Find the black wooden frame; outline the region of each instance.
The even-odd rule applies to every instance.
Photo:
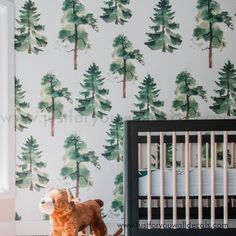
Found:
[[[139,198],[138,193],[138,145],[139,141],[138,132],[170,132],[177,131],[175,132],[194,131],[236,131],[236,119],[221,119],[219,120],[169,120],[147,121],[125,121],[124,124],[124,192],[125,199],[124,204],[125,215],[124,228],[125,236],[187,236],[191,233],[191,236],[199,236],[199,234],[206,236],[214,236],[212,235],[222,236],[226,234],[230,236],[236,235],[236,228],[220,229],[170,229],[147,229],[138,227],[139,217],[139,209],[138,202]]]

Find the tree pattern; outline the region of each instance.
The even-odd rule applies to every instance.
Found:
[[[123,118],[118,114],[117,114],[110,124],[109,132],[107,132],[108,138],[107,140],[106,138],[107,145],[104,145],[105,151],[101,154],[108,160],[114,160],[118,162],[123,162],[123,133],[124,129],[123,122]],[[123,211],[123,172],[120,172],[115,178],[114,184],[115,186],[113,193],[114,198],[111,204],[111,208],[114,212],[118,212],[122,213]]]
[[[209,68],[212,68],[213,62],[212,63],[213,50],[214,48],[218,49],[218,48],[222,49],[222,48],[226,47],[226,42],[224,38],[224,33],[222,29],[220,28],[220,24],[224,24],[225,25],[232,30],[233,28],[232,17],[230,17],[228,12],[226,11],[222,11],[218,2],[214,0],[198,0],[197,4],[198,14],[196,18],[197,24],[196,28],[194,29],[193,34],[194,38],[198,41],[202,40],[203,41],[208,42],[208,46],[202,50],[208,50],[208,58]]]
[[[123,212],[124,205],[123,200],[123,172],[120,172],[115,178],[114,185],[115,183],[115,190],[113,191],[114,199],[111,206],[115,213],[116,212]]]
[[[111,121],[109,132],[107,132],[108,138],[107,140],[106,138],[107,145],[104,145],[105,150],[103,154],[102,155],[108,160],[115,160],[118,162],[123,161],[123,131],[124,133],[123,126],[123,119],[119,114],[115,116],[115,118]]]
[[[196,86],[196,80],[192,77],[190,73],[186,71],[183,71],[177,75],[175,83],[176,83],[177,87],[175,91],[176,98],[173,102],[173,107],[176,111],[179,110],[182,112],[185,112],[185,117],[184,117],[186,120],[190,118],[196,118],[200,116],[200,114],[197,101],[194,97],[199,97],[203,99],[205,101],[207,101],[206,95],[206,91],[204,90],[202,86]]]
[[[95,167],[100,169],[100,165],[98,161],[98,157],[96,156],[94,151],[89,151],[88,152],[86,143],[76,134],[72,134],[66,138],[64,145],[65,150],[64,161],[64,165],[61,170],[61,177],[62,175],[65,179],[69,177],[72,181],[76,181],[76,199],[79,199],[79,193],[80,187],[91,186],[92,184],[91,178],[90,175],[90,170],[86,167],[85,163],[90,163],[95,166]]]
[[[211,156],[210,152],[211,148],[211,144],[209,142],[208,151],[208,164],[207,166],[207,161],[206,152],[207,154],[206,144],[203,144],[202,149],[202,166],[205,167],[210,167],[211,165]],[[223,144],[221,143],[216,143],[216,162],[217,167],[223,167]],[[229,146],[227,149],[227,159],[229,167],[232,163],[231,162],[231,152]],[[196,168],[198,164],[197,161],[195,166]]]
[[[59,39],[60,39],[62,43],[66,43],[73,44],[74,46],[72,50],[74,54],[74,70],[77,70],[78,66],[78,50],[83,50],[91,48],[89,42],[88,38],[88,34],[84,28],[85,27],[82,27],[87,25],[92,27],[95,31],[98,31],[97,22],[92,13],[87,13],[85,7],[80,1],[81,0],[65,0],[63,4],[62,10],[64,14],[61,23],[62,21],[62,28],[59,32]]]
[[[21,221],[22,219],[21,215],[19,215],[16,211],[15,214],[15,221]]]
[[[15,77],[15,130],[22,131],[26,128],[28,127],[26,126],[32,122],[32,115],[26,112],[24,109],[29,108],[29,103],[25,102],[24,99],[25,95],[25,91],[22,90],[22,85],[20,82],[20,80]]]
[[[139,102],[134,105],[139,109],[137,110],[133,110],[132,112],[134,115],[133,119],[138,120],[155,120],[166,119],[166,114],[163,112],[159,110],[159,108],[164,106],[164,102],[159,100],[158,99],[160,90],[156,90],[156,83],[154,82],[154,78],[152,78],[149,74],[143,81],[139,87],[139,90],[138,95],[135,96],[138,101]]]
[[[140,63],[143,64],[143,56],[138,49],[133,49],[133,45],[132,44],[125,35],[121,34],[114,39],[113,44],[114,50],[113,57],[113,61],[111,65],[110,64],[110,69],[113,74],[117,74],[121,76],[123,75],[122,83],[123,85],[123,98],[126,98],[126,82],[129,81],[133,81],[137,79],[137,77],[135,73],[135,67],[132,62],[132,61],[136,60]]]
[[[228,59],[228,61],[223,67],[219,73],[219,81],[215,81],[216,85],[220,88],[218,90],[214,90],[215,92],[218,96],[212,97],[212,98],[214,102],[212,106],[210,106],[210,110],[211,109],[217,114],[225,114],[228,116],[232,116],[230,115],[236,116],[236,70],[234,64],[232,64]]]
[[[155,32],[149,33],[147,33],[147,34],[149,38],[148,42],[144,42],[149,48],[153,50],[157,50],[162,49],[162,53],[167,51],[171,53],[178,48],[176,47],[182,44],[182,37],[178,33],[174,33],[174,30],[179,29],[179,24],[174,22],[173,23],[175,12],[173,12],[171,8],[172,8],[169,2],[169,0],[160,0],[159,2],[154,9],[154,17],[150,18],[154,25],[149,27],[151,28],[150,29]]]
[[[54,136],[55,130],[55,119],[60,119],[64,117],[65,116],[63,112],[63,105],[60,101],[60,98],[63,98],[70,102],[71,102],[71,94],[68,90],[67,88],[61,88],[61,82],[57,79],[55,75],[51,73],[47,73],[42,79],[41,86],[42,84],[41,98],[42,98],[38,105],[39,108],[41,112],[45,112],[50,114],[51,115],[50,119],[51,123],[51,136]]]
[[[98,31],[97,22],[92,13],[87,13],[84,6],[77,0],[63,0],[63,13],[61,29],[59,31],[58,37],[63,46],[71,47],[74,59],[74,69],[78,69],[78,51],[90,49],[89,35],[93,30]],[[233,29],[232,21],[227,12],[222,11],[218,8],[219,4],[212,0],[206,1],[198,1],[199,9],[198,7],[197,25],[193,35],[197,41],[206,43],[207,47],[201,50],[209,50],[209,64],[212,63],[213,48],[223,49],[226,45],[224,37],[224,33],[221,27],[225,25],[231,29]],[[151,33],[147,33],[148,39],[146,43],[140,46],[140,50],[151,52],[148,48],[172,52],[176,51],[182,43],[182,36],[176,33],[179,28],[179,24],[175,22],[176,13],[172,11],[169,1],[160,1],[154,10],[154,15],[151,19],[153,25],[150,28]],[[29,53],[37,54],[44,50],[47,44],[47,38],[43,35],[45,27],[40,24],[40,16],[33,0],[26,0],[25,5],[20,9],[15,38],[15,47],[17,51],[25,51]],[[134,31],[135,35],[131,35],[133,33],[132,29],[129,33],[130,40],[132,36],[132,44],[124,34],[120,34],[113,43],[114,50],[113,57],[113,61],[110,67],[110,71],[115,75],[120,78],[123,85],[123,97],[126,97],[126,82],[138,80],[139,73],[134,63],[138,62],[143,64],[143,56],[138,50],[133,48],[133,44],[138,41],[137,31]],[[74,145],[65,145],[65,150],[64,165],[61,169],[61,176],[74,182],[77,187],[77,195],[79,195],[79,190],[83,187],[92,185],[91,173],[93,165],[99,168],[99,164],[95,162],[96,157],[95,153],[87,151],[86,145],[77,134],[73,136],[79,137],[79,146],[78,150],[71,147]],[[54,136],[54,120],[64,116],[64,108],[61,102],[62,97],[71,102],[70,94],[57,85],[52,90],[47,82],[42,87],[42,99],[39,106],[41,110],[50,115],[51,127],[51,132]],[[114,0],[103,0],[100,5],[104,2],[104,6],[101,18],[106,22],[111,22],[115,23],[118,15],[119,33],[131,29],[133,23],[130,19],[132,15],[131,10],[128,8],[129,0],[117,0],[121,6],[116,13],[112,8]],[[26,143],[22,150],[25,154],[20,156],[23,162],[16,166],[18,169],[16,173],[19,188],[31,188],[29,178],[33,180],[33,189],[42,189],[34,183],[40,183],[40,186],[46,187],[48,180],[47,174],[43,173],[38,166],[37,171],[40,169],[40,177],[36,174],[31,178],[27,167],[29,162]],[[104,152],[102,155],[108,160],[122,161],[123,157],[120,153],[122,146],[115,145],[117,140],[113,132],[116,126],[119,126],[119,122],[114,119],[110,125],[107,135],[106,145],[104,145]],[[112,209],[117,212],[123,212],[123,177],[121,172],[115,178],[114,182],[115,188],[113,192],[114,199],[112,203]],[[225,109],[225,113],[227,114],[226,104],[226,86],[221,84],[220,77],[216,84],[219,85],[219,90],[214,91],[218,94],[211,98],[215,101],[210,108],[216,113]],[[25,114],[29,123],[23,123],[19,120],[21,125],[26,127],[21,127],[24,132],[30,122],[31,115],[27,113],[24,109],[28,108],[29,103],[24,101],[25,94],[19,82],[19,96],[19,103],[24,105],[20,109],[20,115]],[[234,87],[233,82],[235,76],[233,70],[225,73],[222,68],[222,73],[229,74],[220,76],[229,78],[230,89]],[[230,115],[234,115],[234,90],[229,90],[230,96]],[[33,72],[27,67],[42,61],[39,55],[35,61],[23,66],[23,71],[29,73]],[[167,167],[171,167],[171,159],[169,163],[169,148],[167,145]],[[104,43],[101,44],[104,50],[104,58],[107,51],[105,47],[110,45],[105,45],[106,35],[104,35]],[[48,54],[42,52],[41,56],[45,59],[45,64],[48,63]],[[153,64],[158,71],[159,69],[159,57]],[[36,86],[33,86],[32,91],[29,86],[26,91],[34,94]],[[161,18],[161,12],[165,13],[165,21],[162,25]],[[117,100],[111,93],[108,98],[112,101]],[[16,60],[24,60],[24,54],[16,54],[21,58]],[[34,156],[42,156],[36,151],[32,148]],[[64,79],[70,81],[72,75],[68,74]],[[53,145],[60,145],[59,140],[54,140]],[[163,27],[165,31],[165,37],[161,36]],[[207,13],[205,3],[210,4]],[[37,159],[37,166],[43,165]],[[188,109],[184,110],[178,109],[187,114]],[[154,87],[157,92],[157,99],[160,92]],[[92,161],[86,161],[90,158],[85,157],[91,156]],[[32,75],[32,78],[37,84],[37,80]],[[107,23],[100,26],[105,26],[109,28]],[[141,97],[140,92],[135,98]],[[145,102],[138,101],[137,105]],[[25,133],[18,133],[21,137]],[[181,56],[190,56],[183,53]],[[53,50],[59,50],[55,46]],[[52,84],[58,84],[53,80]],[[82,85],[85,94],[86,89]],[[217,96],[222,100],[216,100]],[[129,100],[125,105],[129,106]],[[190,114],[184,116],[190,118]],[[172,84],[168,81],[167,86]],[[26,83],[27,87],[32,84]],[[173,71],[174,68],[167,67]],[[48,162],[54,161],[58,160],[48,160]],[[53,77],[53,74],[46,74]],[[54,108],[54,101],[57,105]],[[123,28],[124,23],[127,27]],[[64,74],[68,72],[65,69]],[[192,64],[195,68],[200,69]],[[218,104],[222,103],[222,107]],[[55,61],[50,61],[50,64]],[[76,75],[81,75],[76,72]],[[77,170],[77,163],[79,167]],[[24,211],[23,216],[25,220]],[[159,6],[163,4],[161,8]]]
[[[104,2],[104,4],[107,6],[102,8],[103,12],[103,14],[104,15],[100,16],[104,21],[108,23],[115,22],[115,24],[119,24],[124,25],[124,23],[128,22],[128,21],[132,16],[131,10],[126,7],[126,5],[130,4],[130,0],[109,0]]]
[[[85,90],[79,93],[84,97],[82,98],[77,99],[78,103],[78,107],[74,109],[84,116],[92,115],[92,118],[99,117],[99,118],[103,118],[103,116],[108,115],[104,112],[110,111],[112,107],[111,102],[106,99],[102,97],[109,94],[109,90],[104,88],[103,89],[104,82],[104,78],[101,78],[101,72],[98,67],[94,62],[88,69],[86,74],[84,74],[85,77],[84,84],[81,83],[81,87]]]
[[[19,162],[19,164],[17,164],[16,179],[16,186],[20,188],[27,188],[31,191],[35,190],[38,191],[45,187],[49,180],[48,175],[47,173],[42,170],[46,167],[46,162],[40,161],[41,157],[42,151],[39,150],[39,145],[37,144],[37,140],[30,136],[31,137],[26,140],[26,142],[22,148],[22,151],[21,156],[18,156]]]
[[[40,33],[44,31],[45,27],[39,23],[40,18],[40,14],[38,13],[37,12],[37,8],[32,0],[27,0],[24,4],[20,11],[20,13],[19,20],[16,20],[19,26],[16,28],[15,41],[15,49],[18,51],[27,51],[29,55],[30,54],[32,53],[37,54],[43,50],[42,48],[46,46],[47,44],[47,38]]]

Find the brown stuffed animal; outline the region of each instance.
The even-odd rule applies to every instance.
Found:
[[[96,236],[107,236],[107,228],[102,218],[100,209],[103,205],[103,201],[99,199],[86,201],[87,202],[77,203],[74,202],[72,194],[68,191],[64,189],[52,189],[47,192],[45,197],[40,201],[39,206],[41,212],[49,215],[52,225],[52,230],[50,236],[77,236],[78,232],[84,229],[89,225]]]

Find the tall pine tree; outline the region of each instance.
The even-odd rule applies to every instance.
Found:
[[[118,162],[123,161],[123,131],[124,133],[123,126],[123,119],[119,114],[115,116],[115,118],[111,121],[109,132],[107,132],[108,138],[107,140],[106,138],[107,145],[104,145],[105,151],[102,155],[108,160],[115,160]]]
[[[16,186],[20,188],[27,188],[32,191],[35,190],[40,191],[40,189],[45,188],[45,186],[48,182],[49,181],[48,174],[42,170],[46,167],[46,163],[40,160],[41,158],[42,151],[39,150],[39,146],[37,143],[36,139],[34,139],[31,135],[26,141],[26,142],[22,148],[22,151],[21,156],[18,157],[20,163],[17,165],[16,176]]]
[[[108,160],[114,160],[118,162],[123,161],[123,128],[124,130],[123,123],[123,119],[118,113],[112,121],[110,125],[109,132],[107,132],[108,137],[107,141],[107,145],[104,145],[105,150],[103,154],[102,155]],[[111,204],[111,209],[112,207],[113,212],[119,212],[123,213],[123,173],[121,172],[116,176],[114,181],[115,189],[113,193],[114,198]]]
[[[179,110],[182,112],[185,112],[185,119],[200,117],[200,113],[198,108],[198,104],[195,98],[193,97],[199,97],[203,99],[205,101],[207,101],[206,95],[206,91],[201,87],[203,86],[196,86],[196,82],[189,72],[185,71],[183,71],[177,75],[175,83],[176,83],[177,87],[175,91],[176,98],[173,102],[173,107],[176,111]]]
[[[159,93],[160,90],[156,90],[156,84],[153,79],[149,74],[143,81],[139,87],[139,95],[134,96],[137,98],[137,99],[139,103],[135,104],[135,107],[139,108],[137,109],[139,110],[134,110],[131,112],[135,115],[133,119],[140,120],[155,120],[166,119],[166,114],[158,109],[164,106],[164,102],[159,100],[158,101]]]
[[[81,83],[81,85],[84,90],[85,91],[79,93],[85,97],[78,99],[77,98],[78,104],[79,103],[77,108],[74,109],[79,112],[81,115],[85,116],[92,115],[93,118],[98,117],[102,119],[104,115],[108,115],[104,112],[110,111],[112,106],[111,107],[111,102],[108,100],[102,97],[109,94],[109,90],[104,88],[103,89],[104,82],[104,78],[101,78],[101,72],[98,67],[94,62],[88,69],[86,74],[84,74],[85,77],[84,84]]]
[[[110,126],[109,132],[106,134],[110,137],[106,140],[108,144],[109,145],[104,145],[105,151],[102,155],[108,160],[114,160],[118,162],[123,161],[123,120],[121,116],[117,115],[113,120]],[[114,182],[115,188],[113,192],[114,199],[113,200],[111,204],[111,207],[114,212],[119,212],[123,213],[123,172],[120,172],[115,178]]]
[[[115,178],[114,185],[115,183],[115,190],[113,192],[114,198],[111,205],[111,206],[115,213],[116,212],[120,211],[122,214],[124,206],[123,199],[123,172],[120,172]]]
[[[64,43],[66,42],[70,44],[73,44],[73,49],[70,51],[73,51],[74,55],[74,70],[77,70],[78,59],[78,50],[84,50],[90,48],[90,46],[88,38],[88,34],[84,28],[83,26],[89,25],[90,26],[98,32],[98,28],[96,22],[98,21],[94,18],[92,13],[87,13],[85,7],[80,1],[81,0],[64,0],[62,10],[64,14],[61,23],[62,21],[62,28],[59,32],[59,38],[63,44]]]
[[[214,101],[213,105],[209,107],[217,114],[225,114],[228,116],[232,116],[230,115],[236,116],[236,70],[234,64],[232,64],[229,60],[223,67],[219,73],[220,77],[218,82],[215,82],[219,89],[214,91],[218,96],[212,98]]]
[[[212,60],[213,50],[214,48],[218,49],[219,48],[221,49],[227,46],[224,37],[224,33],[222,29],[220,28],[220,24],[224,24],[225,25],[231,29],[233,29],[232,19],[229,15],[227,11],[222,11],[218,2],[214,0],[198,0],[197,4],[198,14],[196,18],[197,24],[196,28],[194,30],[193,34],[194,38],[198,41],[204,41],[208,43],[207,47],[206,47],[202,50],[208,50],[208,58],[209,68],[212,68]]]
[[[133,45],[132,44],[125,35],[119,34],[114,40],[113,45],[114,49],[113,58],[114,59],[112,64],[110,65],[110,69],[113,74],[117,74],[124,77],[122,78],[123,88],[123,98],[126,98],[126,82],[129,81],[133,81],[137,79],[137,77],[135,73],[135,67],[132,62],[135,60],[142,64],[143,64],[143,56],[138,49],[133,49]]]
[[[86,143],[76,134],[73,134],[66,138],[64,145],[65,150],[64,161],[64,166],[61,170],[61,175],[65,178],[69,178],[74,181],[76,181],[76,198],[79,199],[79,193],[80,187],[91,186],[92,184],[89,170],[86,166],[85,163],[90,163],[94,165],[95,167],[100,168],[99,162],[98,161],[98,157],[96,156],[94,151],[89,151],[88,152]]]
[[[149,38],[148,42],[144,42],[149,48],[153,50],[157,50],[162,49],[162,53],[167,51],[172,53],[173,51],[177,49],[176,45],[177,46],[181,45],[182,41],[182,37],[178,33],[174,33],[174,30],[179,29],[179,24],[174,22],[173,21],[175,12],[172,11],[171,6],[169,2],[169,0],[160,0],[159,2],[154,9],[155,13],[153,18],[151,18],[151,22],[152,21],[154,25],[149,27],[151,28],[150,29],[155,32],[149,33],[147,33],[147,34]]]
[[[25,102],[24,99],[25,95],[25,91],[22,90],[22,85],[20,82],[20,80],[15,77],[15,130],[24,131],[22,130],[28,127],[26,125],[30,124],[32,122],[32,118],[31,114],[27,113],[24,109],[29,108],[29,103]]]
[[[61,88],[61,83],[56,77],[54,74],[49,73],[44,76],[43,75],[42,82],[41,81],[42,88],[41,95],[42,99],[39,103],[38,106],[41,112],[45,112],[50,114],[51,126],[51,135],[54,136],[55,131],[54,126],[55,128],[55,119],[59,119],[64,117],[63,109],[63,105],[60,101],[61,98],[63,98],[70,102],[71,102],[71,94],[68,90],[67,88]]]
[[[16,20],[19,26],[17,28],[16,26],[15,43],[15,49],[18,51],[28,51],[29,54],[33,53],[37,54],[41,51],[43,51],[43,46],[44,48],[47,44],[47,38],[40,33],[44,31],[45,27],[39,23],[40,18],[40,14],[38,13],[37,12],[37,8],[32,0],[27,0],[24,4],[20,11],[20,13],[19,20]]]
[[[124,25],[124,23],[128,22],[128,21],[132,16],[131,10],[126,7],[126,6],[130,4],[130,0],[108,0],[103,3],[107,6],[102,8],[103,12],[103,14],[104,15],[100,16],[105,22],[110,23],[115,22],[115,24],[119,24]]]

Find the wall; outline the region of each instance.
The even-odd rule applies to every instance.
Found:
[[[1,141],[1,161],[0,200],[0,235],[10,236],[15,234],[15,226],[14,222],[15,214],[14,184],[15,184],[14,178],[15,166],[15,155],[14,148],[15,144],[14,139],[14,123],[12,117],[14,110],[14,97],[12,89],[14,85],[14,81],[12,80],[14,77],[14,8],[13,4],[8,2],[13,2],[14,1],[2,0],[0,2],[1,41],[1,72],[1,110],[0,108],[1,117],[11,117],[8,123],[6,119],[1,119]],[[8,97],[10,93],[12,96]]]
[[[82,50],[78,50],[78,68],[74,71],[73,53],[74,43],[64,42],[61,38],[73,31],[73,27],[66,28],[69,31],[62,31],[64,21],[62,7],[64,1],[60,0],[42,1],[34,0],[36,8],[35,12],[40,14],[38,23],[42,25],[36,45],[42,50],[36,55],[33,51],[34,37],[32,43],[31,54],[29,54],[29,44],[26,39],[20,38],[21,32],[16,30],[16,77],[22,87],[17,89],[24,91],[23,95],[18,94],[19,98],[26,102],[25,106],[18,104],[20,111],[18,120],[25,128],[19,126],[16,132],[17,174],[17,186],[16,211],[22,222],[41,222],[45,217],[38,211],[38,202],[48,188],[53,187],[74,187],[76,182],[65,166],[70,167],[67,161],[72,157],[73,148],[67,138],[72,134],[79,136],[83,142],[79,152],[80,158],[91,150],[90,161],[82,164],[80,171],[90,180],[86,182],[81,179],[79,191],[81,200],[98,197],[104,200],[105,204],[103,212],[107,220],[120,220],[123,215],[120,204],[120,190],[121,184],[116,177],[122,172],[122,162],[116,153],[122,152],[122,147],[117,151],[116,146],[110,147],[114,155],[106,154],[106,146],[110,146],[108,132],[118,113],[124,119],[141,119],[166,118],[170,119],[201,118],[224,118],[228,115],[223,108],[217,111],[208,107],[213,105],[214,101],[211,97],[217,97],[215,90],[219,89],[216,84],[219,79],[219,72],[228,60],[235,64],[236,46],[236,34],[231,25],[236,25],[236,2],[232,0],[225,1],[221,0],[216,1],[221,5],[217,12],[226,11],[232,19],[228,19],[227,24],[217,22],[218,28],[213,28],[221,44],[213,40],[212,68],[209,68],[209,41],[199,40],[193,36],[193,30],[198,26],[197,17],[198,11],[196,7],[197,1],[184,0],[180,1],[170,1],[171,9],[175,12],[173,21],[180,25],[170,26],[172,33],[172,43],[167,33],[167,40],[171,46],[177,48],[171,52],[163,52],[162,42],[157,41],[157,50],[153,50],[147,33],[153,33],[151,17],[153,17],[156,0],[149,0],[144,2],[132,1],[126,6],[128,15],[133,15],[123,24],[107,23],[100,17],[103,13],[104,1],[96,1],[92,0],[82,1],[88,13],[92,13],[97,22],[98,31],[89,25],[83,25],[80,33],[83,33],[77,46]],[[95,119],[93,118],[92,99],[92,94],[83,93],[90,85],[83,86],[88,69],[94,62],[101,72],[100,91],[96,105]],[[181,94],[181,78],[176,85],[177,75],[186,70],[190,83],[194,83],[191,77],[195,80],[196,85],[189,85],[193,94],[188,112],[186,106],[180,107],[181,102],[185,101],[186,94]],[[147,79],[143,87],[156,90],[149,93],[149,99],[155,100],[150,104],[152,113],[143,112],[142,102],[146,107],[146,101],[139,93],[141,84],[148,73],[153,79]],[[61,87],[52,95],[49,87],[42,86],[42,80],[47,73],[53,74],[61,83]],[[125,35],[130,42],[127,43],[126,58],[122,52],[122,39],[117,40],[117,45],[121,45],[115,52],[114,39],[120,34]],[[114,73],[124,64],[124,57],[126,60],[126,98],[123,98],[122,83],[124,76],[124,70],[120,69],[119,73]],[[54,116],[54,136],[52,136],[52,96],[58,102],[55,108],[58,112]],[[16,0],[16,19],[19,19],[24,1]],[[35,165],[35,169],[30,168],[33,159],[42,164]],[[35,153],[29,158],[29,149]],[[231,76],[230,82],[235,81],[235,76]],[[117,125],[121,133],[123,125]],[[102,113],[96,113],[99,106]],[[86,32],[90,46],[87,45]],[[87,149],[81,148],[86,143]],[[74,109],[79,107],[79,113]],[[16,22],[16,29],[20,25]],[[235,114],[232,110],[231,118]],[[134,105],[141,103],[140,107]],[[92,26],[94,21],[89,21]],[[61,110],[65,116],[61,116]],[[233,102],[232,107],[236,107]],[[41,176],[40,180],[37,175]]]

